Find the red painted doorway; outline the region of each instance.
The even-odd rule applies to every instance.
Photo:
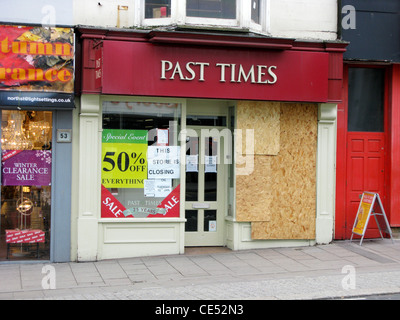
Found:
[[[349,239],[351,234],[361,195],[363,191],[378,192],[385,208],[386,198],[385,181],[387,113],[385,99],[385,68],[345,65],[344,102],[338,111],[338,141],[337,194],[335,239]],[[375,221],[371,220],[365,238],[371,238],[380,237]]]

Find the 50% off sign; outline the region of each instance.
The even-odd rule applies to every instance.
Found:
[[[147,161],[146,157],[147,149],[147,143],[103,143],[102,148],[102,184],[107,188],[144,188],[144,180],[147,179]]]

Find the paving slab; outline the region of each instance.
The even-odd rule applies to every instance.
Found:
[[[357,242],[341,241],[326,245],[307,247],[260,249],[240,251],[232,251],[226,248],[204,248],[192,249],[183,255],[132,258],[82,263],[46,263],[26,264],[22,263],[0,264],[0,300],[43,300],[155,300],[252,300],[315,299],[329,299],[337,297],[354,297],[365,294],[400,293],[400,241],[375,240],[365,241],[361,247]],[[48,274],[42,269],[49,266],[54,268],[56,289],[46,289],[42,287],[42,280]]]

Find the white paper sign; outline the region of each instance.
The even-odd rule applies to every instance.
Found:
[[[198,155],[186,155],[186,172],[198,172]]]
[[[167,129],[157,129],[157,145],[162,146],[164,145],[165,146],[169,144],[169,130]]]
[[[144,180],[144,193],[145,197],[149,197],[164,198],[168,196],[172,191],[172,180],[170,179],[148,179]]]
[[[151,180],[145,179],[144,182],[144,196],[147,197],[155,197],[155,180]]]
[[[164,198],[168,196],[172,191],[172,179],[156,179],[155,182],[155,197],[160,197]]]
[[[147,151],[148,171],[148,179],[180,179],[180,146],[149,146]]]
[[[212,232],[216,232],[217,230],[217,224],[215,220],[210,220],[209,223],[209,230],[207,231]]]
[[[205,173],[216,173],[217,171],[217,156],[205,156]]]

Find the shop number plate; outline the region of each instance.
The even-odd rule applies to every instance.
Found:
[[[57,142],[60,143],[71,143],[72,141],[72,130],[70,129],[57,129]]]

